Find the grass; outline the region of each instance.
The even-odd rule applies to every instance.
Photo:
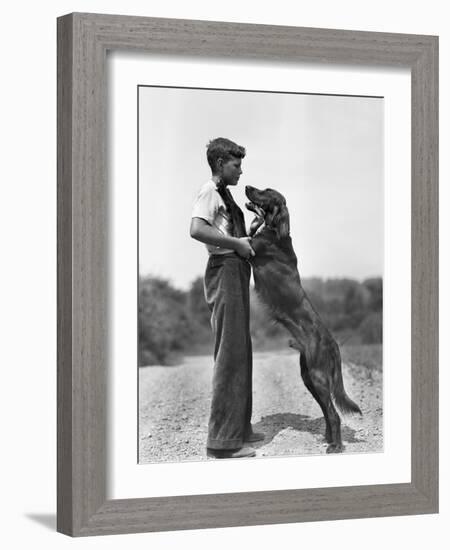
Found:
[[[382,372],[382,344],[369,344],[367,345],[345,345],[341,347],[341,355],[343,362],[349,364],[349,363],[367,368],[367,369]]]

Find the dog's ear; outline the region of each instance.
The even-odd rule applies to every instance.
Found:
[[[278,238],[283,238],[289,236],[290,232],[290,222],[288,208],[284,205],[282,205],[278,217],[277,223],[274,228],[277,230]]]
[[[290,232],[290,224],[289,213],[287,207],[283,204],[281,205],[276,205],[271,213],[267,216],[265,221],[267,225],[275,229],[278,238],[280,239],[288,236]]]
[[[265,221],[266,226],[272,227],[275,228],[276,218],[278,215],[279,210],[279,206],[275,205],[272,211],[271,211],[266,214]]]

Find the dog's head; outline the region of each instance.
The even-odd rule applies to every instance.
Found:
[[[264,214],[264,219],[266,226],[270,227],[276,231],[278,238],[288,237],[290,231],[289,214],[284,196],[275,190],[270,188],[261,190],[251,186],[245,186],[245,192],[247,197],[251,202],[246,204],[246,208],[254,212],[258,215],[262,215],[259,210],[263,210]]]

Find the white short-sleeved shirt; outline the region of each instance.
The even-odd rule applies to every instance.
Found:
[[[219,230],[223,235],[232,236],[232,224],[224,202],[216,188],[216,183],[212,180],[208,180],[200,189],[192,210],[191,218],[198,217],[204,219],[211,225]],[[209,254],[225,254],[235,252],[231,249],[228,249],[206,244],[206,247]]]

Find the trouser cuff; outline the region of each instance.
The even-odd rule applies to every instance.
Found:
[[[221,439],[213,439],[207,438],[207,447],[211,449],[218,450],[222,450],[237,449],[242,448],[243,444],[242,439],[225,440]]]

